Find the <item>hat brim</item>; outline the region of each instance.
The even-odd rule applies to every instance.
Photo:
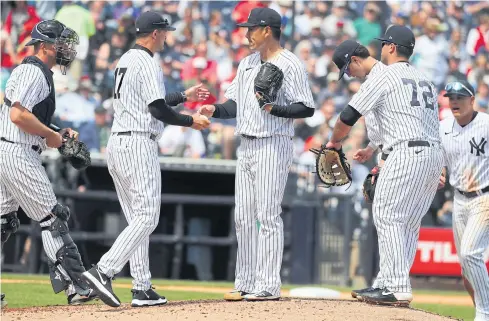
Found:
[[[237,24],[238,27],[254,27],[259,25],[255,23],[246,22],[244,23]]]
[[[27,43],[26,42],[25,46],[30,46],[36,44],[34,43],[42,42],[41,40],[37,39],[32,39]]]
[[[474,97],[468,93],[460,92],[461,93],[457,92],[458,93],[450,92],[452,93],[447,92],[443,95],[444,97],[455,96],[472,97]]]

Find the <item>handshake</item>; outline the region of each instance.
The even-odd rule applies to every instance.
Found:
[[[206,129],[210,126],[210,122],[209,118],[212,117],[213,114],[215,110],[215,106],[213,105],[204,105],[199,108],[197,112],[191,116],[193,119],[193,123],[191,127],[192,128],[198,130]]]

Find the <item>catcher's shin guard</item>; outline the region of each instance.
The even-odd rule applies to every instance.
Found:
[[[52,211],[56,218],[50,226],[42,227],[42,231],[49,230],[53,238],[61,237],[64,244],[56,253],[56,262],[51,262],[50,269],[50,276],[54,292],[57,293],[68,288],[69,284],[72,282],[77,292],[82,295],[88,295],[90,288],[82,279],[80,275],[86,271],[84,267],[77,247],[70,236],[67,221],[70,215],[67,207],[57,204]]]
[[[0,217],[1,224],[1,242],[2,250],[4,243],[9,239],[10,235],[15,233],[20,225],[20,221],[17,217],[17,212],[11,212],[7,214]]]

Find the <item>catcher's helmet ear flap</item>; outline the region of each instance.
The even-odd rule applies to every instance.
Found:
[[[61,70],[63,74],[66,74],[66,67],[76,58],[76,47],[79,43],[79,38],[76,32],[60,22],[56,20],[44,20],[35,25],[31,33],[32,39],[25,45],[32,45],[39,42],[53,43],[56,51],[56,64],[60,65]]]

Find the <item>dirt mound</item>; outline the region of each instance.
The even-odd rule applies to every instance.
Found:
[[[18,309],[5,309],[2,313],[2,321],[27,320],[31,321],[42,320],[96,321],[158,320],[214,321],[229,320],[289,320],[293,321],[304,320],[311,321],[315,320],[364,321],[396,320],[400,321],[415,320],[425,321],[452,320],[448,318],[413,309],[376,306],[354,301],[330,300],[312,300],[282,299],[281,301],[267,302],[228,302],[211,300],[199,301],[189,301],[171,302],[164,306],[147,308],[131,308],[128,304],[114,309],[101,304],[80,306],[58,306]]]

